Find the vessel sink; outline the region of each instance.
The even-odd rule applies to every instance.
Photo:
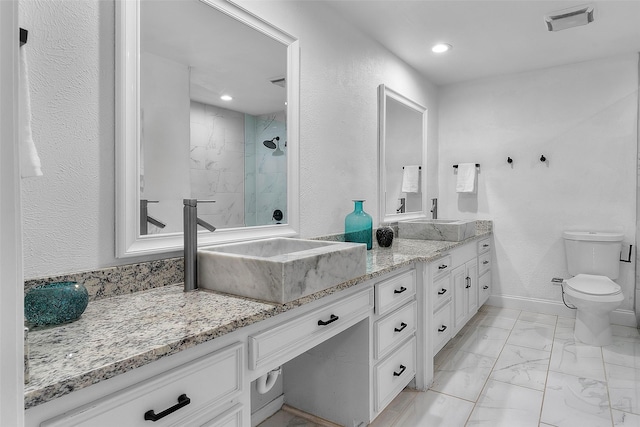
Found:
[[[458,220],[438,219],[434,220],[430,219],[421,219],[417,220],[403,221],[398,222],[398,237],[408,239],[436,240],[447,241],[461,241],[474,236],[476,233],[476,224],[475,220]]]
[[[295,300],[361,276],[366,273],[366,244],[322,241],[287,238],[272,238],[268,239],[199,248],[197,254],[198,270],[197,275],[198,287],[281,304]]]

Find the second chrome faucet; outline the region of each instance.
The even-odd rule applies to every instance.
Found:
[[[216,201],[212,200],[184,199],[183,202],[184,246],[184,291],[187,292],[197,289],[197,226],[199,225],[212,232],[215,231],[216,227],[197,217],[197,203],[212,203]]]

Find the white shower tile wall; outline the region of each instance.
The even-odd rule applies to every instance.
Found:
[[[274,210],[279,208],[286,217],[287,188],[286,133],[284,112],[255,116],[194,101],[191,101],[191,135],[190,156],[191,198],[216,200],[215,204],[202,205],[199,211],[199,217],[218,227],[235,227],[271,224]],[[270,140],[279,137],[279,147],[286,155],[273,156],[275,151],[264,146],[261,141]]]
[[[277,209],[283,212],[284,217],[282,222],[287,222],[287,151],[286,144],[287,138],[284,111],[255,117],[247,115],[245,130],[249,125],[253,126],[252,132],[254,133],[253,158],[247,156],[247,173],[246,179],[247,183],[245,200],[248,205],[245,212],[246,218],[255,218],[255,223],[246,225],[260,225],[271,224],[276,222],[273,218],[273,212]],[[280,141],[275,141],[278,147],[284,154],[279,156],[273,154],[278,151],[264,147],[262,142],[271,139],[278,137]],[[249,179],[250,167],[254,175],[253,181]],[[251,143],[247,137],[247,153],[250,153],[249,148]],[[252,165],[248,164],[253,159]]]
[[[190,159],[191,198],[216,200],[216,203],[199,205],[199,217],[218,227],[233,227],[244,226],[244,122],[244,114],[242,113],[197,102],[191,100],[191,111],[190,126],[191,130]]]

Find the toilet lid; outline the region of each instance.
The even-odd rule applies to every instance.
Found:
[[[591,295],[613,295],[621,292],[621,287],[606,276],[583,274],[579,274],[574,277],[565,281],[566,285],[578,292],[579,292]]]

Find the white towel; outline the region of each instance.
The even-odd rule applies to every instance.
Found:
[[[405,166],[403,171],[402,190],[400,191],[407,193],[416,193],[419,191],[420,173],[420,165],[414,165],[412,166]]]
[[[19,101],[20,138],[19,142],[20,148],[20,170],[22,178],[38,176],[42,176],[41,165],[39,157],[32,137],[31,124],[31,115],[30,96],[26,55],[26,50],[24,46],[20,48]]]
[[[458,165],[458,168],[456,190],[459,193],[476,193],[476,181],[477,169],[474,163],[462,163]]]

